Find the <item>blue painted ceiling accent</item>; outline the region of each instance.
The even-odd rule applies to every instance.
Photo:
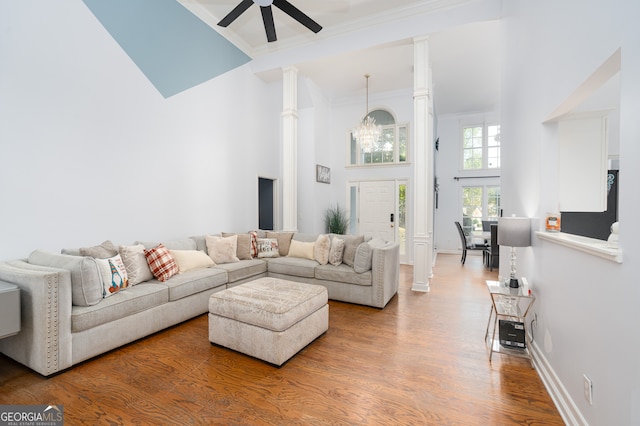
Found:
[[[251,58],[194,15],[175,0],[83,0],[86,5],[139,68],[165,98],[169,97],[213,78],[250,61]]]

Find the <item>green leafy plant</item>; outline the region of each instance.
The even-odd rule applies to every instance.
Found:
[[[334,207],[329,207],[325,212],[325,223],[326,231],[330,233],[341,234],[346,234],[348,229],[349,223],[349,219],[346,210],[342,209],[337,203]]]

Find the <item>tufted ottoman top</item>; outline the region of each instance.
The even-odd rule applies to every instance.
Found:
[[[301,283],[274,278],[265,277],[212,294],[209,300],[209,313],[274,331],[284,331],[328,303],[328,297],[327,289],[323,286]]]

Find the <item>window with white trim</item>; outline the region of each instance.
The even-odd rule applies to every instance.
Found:
[[[462,129],[462,170],[500,169],[500,125],[494,124],[479,124],[477,125],[464,126]]]
[[[497,221],[500,214],[500,186],[491,185],[479,186],[466,186],[462,187],[462,215],[463,219],[462,224],[465,234],[469,235],[474,232],[482,232],[482,220]]]
[[[354,137],[353,131],[349,131],[348,140],[348,165],[363,165],[370,166],[394,164],[406,164],[408,160],[408,124],[396,124],[396,121],[392,114],[386,110],[378,109],[370,112],[368,116],[374,118],[376,123],[381,127],[381,134],[378,142],[374,144],[371,152],[363,152]]]

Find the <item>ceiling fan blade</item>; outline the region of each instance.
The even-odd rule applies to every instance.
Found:
[[[276,33],[272,11],[271,6],[260,6],[261,11],[265,30],[268,42],[273,42],[277,40]]]
[[[273,0],[273,5],[277,7],[290,16],[315,33],[317,33],[323,28],[319,24],[312,19],[294,6],[286,0]]]
[[[230,24],[236,19],[244,12],[253,4],[253,0],[241,0],[243,1],[239,4],[227,15],[218,23],[219,26],[226,27]]]

